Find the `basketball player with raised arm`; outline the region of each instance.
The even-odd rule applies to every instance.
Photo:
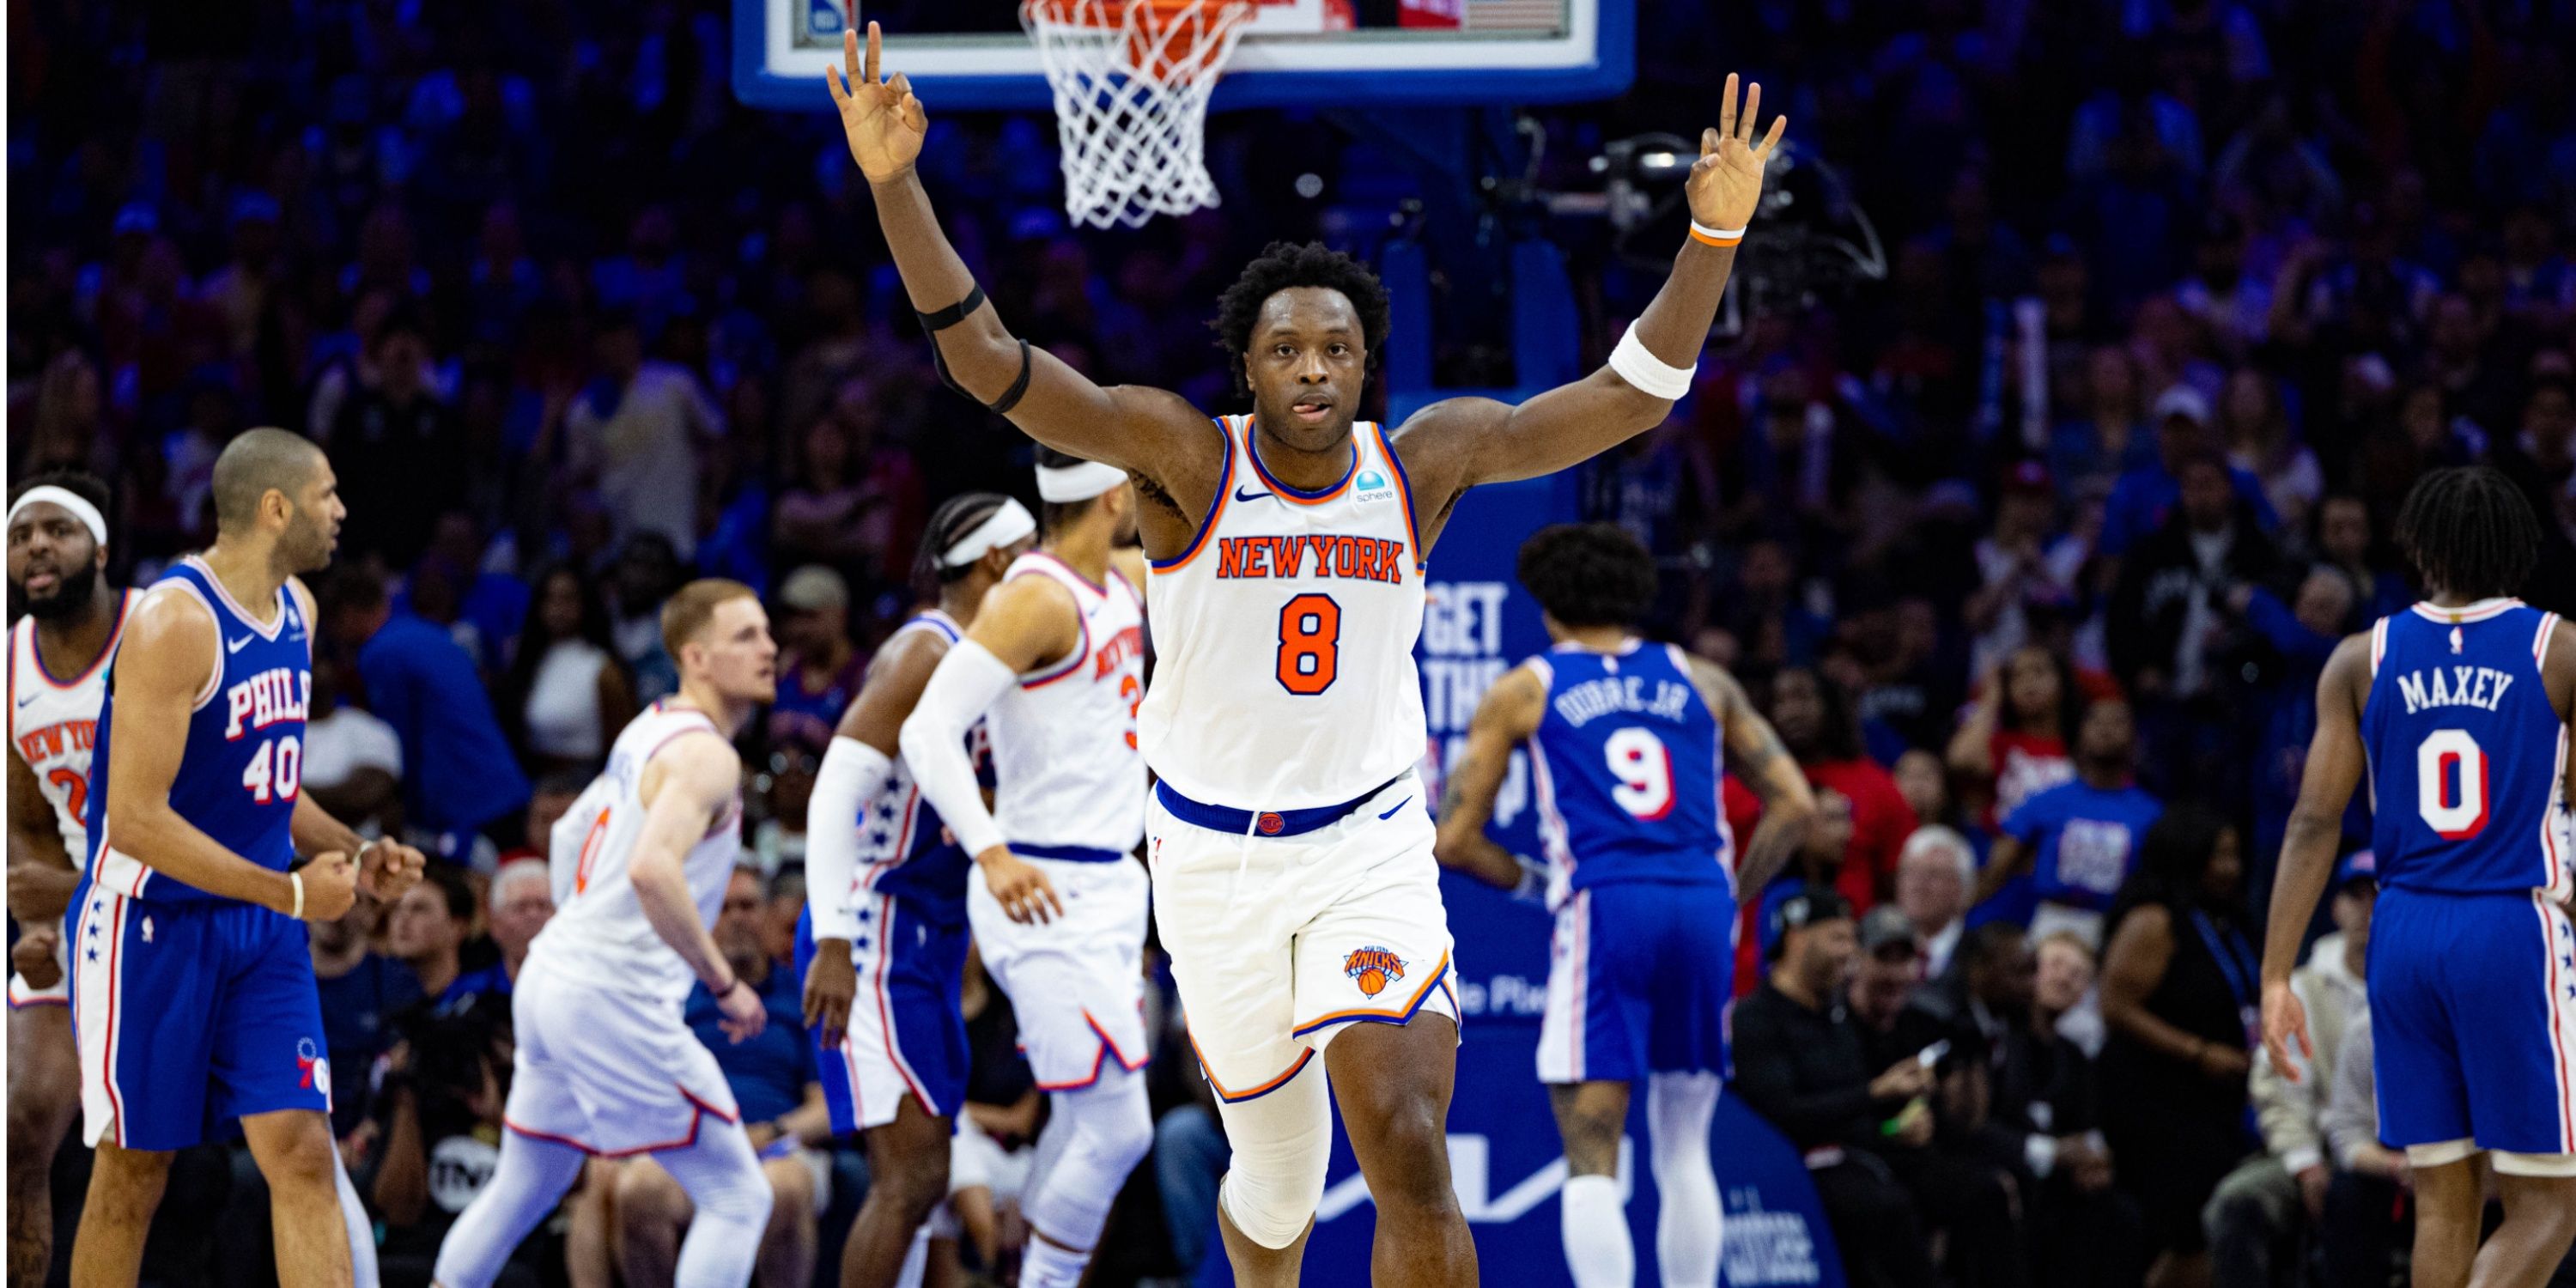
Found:
[[[1373,1278],[1383,1285],[1474,1283],[1475,1252],[1448,1173],[1445,1124],[1458,1032],[1430,818],[1412,768],[1429,740],[1412,651],[1421,627],[1426,559],[1459,495],[1478,483],[1535,477],[1573,465],[1660,423],[1689,383],[1783,123],[1757,137],[1758,85],[1739,104],[1732,76],[1685,188],[1693,225],[1666,283],[1597,372],[1517,406],[1475,397],[1438,401],[1393,430],[1355,419],[1388,327],[1386,291],[1362,264],[1318,246],[1273,245],[1220,299],[1216,329],[1255,405],[1252,415],[1211,419],[1168,390],[1101,386],[1010,333],[944,235],[914,167],[928,122],[905,77],[879,78],[880,38],[871,25],[864,56],[854,33],[826,79],[892,254],[948,379],[1047,447],[1126,470],[1136,486],[1160,668],[1138,725],[1144,756],[1159,780],[1147,826],[1156,905],[1198,1056],[1219,1098],[1233,1157],[1217,1206],[1230,1261],[1245,1284],[1293,1283],[1324,1180],[1336,1101],[1377,1210]],[[1322,1050],[1333,1093],[1304,1068]]]
[[[967,911],[985,968],[1010,998],[1035,1085],[1052,1096],[1044,1174],[1020,1206],[1033,1236],[1022,1258],[1021,1288],[1076,1288],[1119,1190],[1153,1141],[1142,1069],[1147,1053],[1140,994],[1149,882],[1131,854],[1144,832],[1146,779],[1134,718],[1143,688],[1143,605],[1133,584],[1142,559],[1122,546],[1134,536],[1135,502],[1122,470],[1039,449],[1043,543],[1016,559],[985,601],[965,637],[942,658],[901,731],[901,748],[921,788],[982,874],[967,886]],[[963,740],[981,717],[994,756],[994,806],[987,809]]]
[[[366,841],[299,792],[315,620],[313,598],[297,576],[327,566],[344,512],[329,463],[311,442],[281,429],[251,429],[227,444],[211,472],[217,539],[205,553],[184,558],[136,599],[120,635],[96,721],[87,789],[87,837],[95,853],[73,889],[73,1019],[87,1140],[97,1152],[73,1252],[72,1279],[84,1285],[134,1284],[174,1151],[199,1143],[236,1120],[269,1187],[279,1281],[290,1287],[374,1282],[373,1231],[342,1168],[327,1116],[330,1074],[305,921],[342,917],[361,889],[396,900],[421,876],[422,855],[396,842]]]
[[[677,1288],[743,1288],[753,1273],[773,1198],[721,1068],[682,1019],[693,980],[715,997],[725,1033],[736,1043],[761,1032],[767,1012],[755,989],[734,974],[709,932],[741,853],[741,763],[732,741],[759,706],[774,699],[776,646],[756,594],[738,582],[704,578],[682,586],[661,608],[662,642],[680,671],[680,690],[639,714],[613,742],[605,770],[579,795],[549,836],[558,910],[532,943],[512,998],[515,1055],[499,1159],[491,1177],[447,1232],[433,1274],[440,1288],[488,1288],[514,1249],[579,1178],[585,1157],[650,1154],[688,1194],[695,1210],[675,1267]]]
[[[1563,1137],[1569,1175],[1561,1195],[1563,1243],[1576,1288],[1627,1288],[1635,1260],[1615,1172],[1633,1084],[1646,1083],[1651,1157],[1660,1201],[1656,1247],[1662,1284],[1715,1288],[1721,1255],[1722,1211],[1708,1143],[1722,1075],[1739,889],[1759,890],[1796,850],[1816,810],[1801,770],[1731,676],[1715,664],[1636,634],[1657,588],[1651,554],[1622,528],[1602,523],[1544,528],[1521,547],[1518,577],[1539,602],[1554,648],[1503,676],[1480,702],[1463,755],[1448,775],[1439,823],[1440,861],[1504,889],[1544,895],[1557,920],[1537,1064]],[[1516,744],[1528,746],[1548,867],[1526,864],[1484,834]],[[1720,787],[1730,751],[1738,773],[1765,801],[1761,821],[1740,856],[1725,818]]]
[[[938,583],[937,606],[914,615],[881,644],[821,763],[809,806],[806,911],[798,927],[797,952],[806,1010],[835,1134],[862,1134],[871,1183],[841,1255],[843,1288],[917,1287],[928,1250],[928,1218],[948,1194],[952,1120],[963,1104],[970,1055],[959,997],[968,942],[966,903],[970,861],[919,788],[897,740],[934,670],[975,621],[986,594],[1033,543],[1037,521],[1021,503],[993,492],[953,497],[930,516],[919,560]]]
[[[14,492],[7,514],[8,583],[26,615],[11,630],[9,662],[8,905],[21,930],[14,952],[21,966],[9,977],[8,1142],[8,1282],[38,1284],[47,1274],[52,1249],[51,1165],[80,1106],[79,1073],[68,1006],[70,957],[62,917],[87,856],[86,795],[96,721],[105,694],[107,670],[132,597],[107,581],[106,484],[85,473],[55,472],[26,481]]]
[[[2435,470],[2413,487],[2398,517],[2397,543],[2421,576],[2428,598],[2339,644],[2319,680],[2316,730],[2281,855],[2262,968],[2261,1025],[2269,1058],[2294,1077],[2306,1075],[2312,1050],[2290,973],[2336,857],[2342,817],[2358,783],[2369,778],[2380,891],[2370,936],[2367,981],[2380,1140],[2406,1152],[2416,1203],[2412,1282],[2430,1288],[2532,1288],[2549,1281],[2576,1236],[2576,937],[2566,907],[2576,883],[2570,867],[2568,722],[2576,707],[2576,629],[2511,597],[2533,568],[2541,531],[2520,490],[2491,467]],[[2504,1220],[2479,1246],[2488,1181],[2502,1200]]]

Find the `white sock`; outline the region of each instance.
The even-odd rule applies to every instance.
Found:
[[[1723,1213],[1710,1155],[1710,1130],[1721,1087],[1716,1073],[1659,1073],[1650,1077],[1647,1112],[1653,1171],[1660,1198],[1657,1226],[1658,1263],[1665,1288],[1715,1288],[1721,1259]]]
[[[931,1237],[930,1226],[926,1223],[916,1230],[905,1260],[896,1280],[896,1288],[921,1288],[926,1271],[927,1258]]]
[[[1570,1176],[1559,1193],[1565,1255],[1576,1288],[1630,1288],[1634,1277],[1634,1253],[1617,1180],[1609,1175]]]
[[[1019,1288],[1077,1288],[1090,1259],[1090,1251],[1077,1252],[1061,1248],[1043,1238],[1032,1236],[1023,1252]]]

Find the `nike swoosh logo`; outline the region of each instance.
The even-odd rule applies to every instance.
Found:
[[[228,653],[237,653],[251,642],[251,637],[241,637],[237,639],[227,639],[226,644]]]
[[[16,706],[22,709],[34,703],[42,695],[38,693],[31,693],[28,697],[17,700]]]
[[[1394,807],[1376,816],[1382,820],[1387,819],[1410,803],[1413,797],[1409,795]]]
[[[1245,502],[1271,498],[1274,494],[1269,492],[1249,492],[1239,487],[1234,494],[1234,500]]]

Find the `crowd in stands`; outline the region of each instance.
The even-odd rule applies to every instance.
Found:
[[[1583,468],[1585,507],[1644,538],[1664,570],[1655,630],[1735,669],[1816,785],[1824,815],[1789,877],[1748,903],[1735,1050],[1739,1093],[1805,1152],[1856,1284],[2385,1284],[2403,1268],[2406,1167],[2374,1140],[2362,964],[2372,890],[2366,853],[2350,858],[2300,981],[2318,1050],[2295,1082],[2247,1043],[2256,935],[2331,647],[2414,595],[2388,540],[2399,499],[2426,468],[2481,461],[2518,483],[2547,534],[2527,600],[2576,611],[2576,14],[2517,0],[1756,0],[1735,6],[1643,0],[1636,87],[1617,102],[1529,110],[1551,137],[1537,183],[1575,188],[1604,139],[1705,124],[1714,68],[1751,74],[1884,238],[1886,281],[1751,305],[1665,425]],[[11,19],[7,365],[11,476],[76,466],[116,482],[115,566],[133,583],[208,538],[213,454],[245,426],[286,424],[329,449],[351,514],[323,601],[305,788],[367,831],[414,835],[446,862],[406,899],[315,930],[342,1149],[378,1219],[388,1283],[421,1283],[441,1232],[491,1166],[509,1067],[506,994],[549,904],[537,849],[627,717],[675,685],[654,624],[661,599],[694,574],[738,577],[768,597],[785,650],[778,701],[747,739],[748,847],[716,937],[772,1000],[774,1042],[718,1043],[779,1195],[761,1282],[800,1284],[847,1221],[865,1174],[822,1122],[787,968],[814,767],[877,642],[911,604],[914,549],[929,503],[970,486],[1025,492],[1025,442],[940,386],[832,121],[745,109],[728,86],[730,6],[720,0],[305,0],[226,6],[34,0]],[[1017,331],[1102,380],[1149,382],[1231,408],[1203,316],[1236,265],[1272,237],[1323,237],[1367,253],[1412,178],[1329,112],[1220,114],[1210,131],[1223,208],[1118,236],[1067,232],[1046,121],[941,111],[920,164],[953,236]],[[1111,1230],[1097,1283],[1180,1276],[1204,1256],[1223,1144],[1164,987],[1155,996],[1157,1145]],[[1010,1204],[1044,1108],[1013,1053],[1008,1002],[970,978],[976,1078],[945,1231],[961,1265],[999,1273],[1022,1237]],[[666,1279],[686,1200],[648,1163],[599,1168],[520,1259],[528,1283]],[[150,1275],[175,1284],[260,1274],[255,1174],[220,1147],[182,1160]],[[1565,244],[1593,363],[1660,279],[1591,224],[1513,209],[1494,220]],[[1489,274],[1439,278],[1436,369],[1452,383],[1508,383]],[[78,1148],[65,1149],[63,1222],[78,1215]]]

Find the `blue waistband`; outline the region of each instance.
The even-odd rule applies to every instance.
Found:
[[[1336,823],[1382,792],[1396,780],[1391,779],[1354,798],[1337,804],[1301,809],[1257,812],[1195,801],[1177,792],[1166,782],[1158,781],[1155,789],[1160,803],[1175,817],[1199,827],[1238,836],[1249,835],[1276,838],[1306,834]]]
[[[1014,856],[1075,862],[1098,863],[1116,862],[1132,857],[1125,851],[1086,847],[1014,843],[1008,847]]]

